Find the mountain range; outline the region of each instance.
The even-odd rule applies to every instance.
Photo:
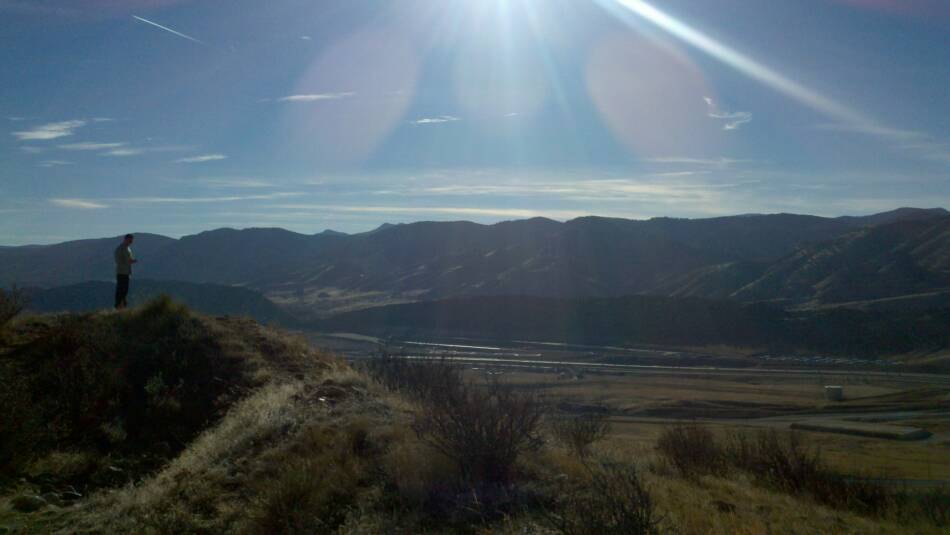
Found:
[[[467,222],[423,222],[383,226],[373,231],[350,235],[334,232],[306,235],[277,228],[219,229],[175,239],[152,234],[137,234],[133,249],[140,260],[134,277],[236,286],[256,291],[301,318],[315,318],[369,307],[467,296],[610,297],[646,294],[816,305],[940,292],[950,288],[950,213],[943,209],[904,208],[871,216],[830,218],[790,214],[755,214],[704,219],[657,218],[646,220],[588,217],[562,222],[539,218],[484,225]],[[119,238],[103,238],[49,245],[0,248],[0,284],[48,288],[94,280],[112,280],[112,252]]]
[[[295,325],[294,318],[283,309],[253,290],[231,286],[158,280],[135,279],[135,291],[129,297],[129,306],[140,305],[162,294],[171,296],[197,311],[212,315],[236,315],[250,317],[263,324],[276,323],[286,326]],[[112,308],[113,302],[114,282],[87,281],[48,289],[32,288],[25,291],[25,298],[30,310],[36,312],[83,312]]]

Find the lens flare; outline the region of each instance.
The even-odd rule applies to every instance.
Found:
[[[394,28],[378,28],[358,32],[329,47],[307,70],[297,83],[294,94],[276,99],[276,104],[285,107],[284,117],[289,124],[292,137],[285,145],[296,152],[303,147],[314,160],[327,164],[351,164],[365,161],[373,151],[403,119],[414,95],[420,67],[420,57],[406,35]]]
[[[636,34],[627,33],[614,35],[602,40],[594,49],[588,61],[586,76],[588,92],[603,119],[618,139],[638,156],[661,156],[686,152],[698,154],[717,150],[720,133],[716,124],[708,120],[703,97],[712,93],[699,69],[685,56],[674,49]]]
[[[641,0],[609,0],[624,8],[629,12],[663,30],[667,33],[700,50],[719,61],[768,86],[812,108],[849,123],[870,124],[871,120],[860,113],[821,94],[791,79],[732,48],[712,38]]]

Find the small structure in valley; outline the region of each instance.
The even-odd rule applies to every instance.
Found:
[[[828,401],[841,401],[844,399],[843,390],[843,386],[825,386],[825,396]]]

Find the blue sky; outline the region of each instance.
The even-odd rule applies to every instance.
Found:
[[[136,231],[179,236],[219,227],[278,226],[301,232],[369,230],[384,222],[463,219],[484,222],[539,216],[562,220],[589,214],[633,218],[787,212],[833,215],[867,214],[903,206],[948,207],[950,193],[950,2],[935,0],[437,0],[374,1],[0,0],[0,154],[0,244],[48,243]]]

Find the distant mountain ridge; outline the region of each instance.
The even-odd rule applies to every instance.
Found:
[[[931,219],[911,219],[857,230],[825,242],[807,245],[781,259],[770,263],[736,262],[705,267],[668,282],[658,293],[675,296],[696,296],[751,301],[770,300],[789,303],[830,303],[869,300],[950,290],[950,216]]]
[[[137,278],[134,282],[134,291],[130,296],[130,306],[142,304],[159,295],[165,294],[199,312],[214,315],[248,316],[264,324],[275,322],[287,326],[296,323],[289,314],[257,292],[246,288],[175,281],[159,281]],[[49,289],[26,289],[28,309],[34,312],[80,312],[111,309],[113,304],[114,283],[102,281],[88,281]]]
[[[374,306],[462,296],[517,295],[548,297],[610,297],[651,293],[733,298],[742,300],[781,299],[827,280],[820,290],[808,290],[808,297],[819,300],[887,297],[911,290],[918,292],[944,284],[946,247],[939,221],[950,221],[950,213],[943,209],[904,208],[871,216],[830,218],[790,214],[751,215],[697,219],[654,218],[646,221],[587,216],[562,223],[539,218],[484,225],[467,222],[425,222],[381,226],[373,231],[351,235],[333,232],[307,235],[276,228],[218,229],[176,239],[139,233],[133,248],[141,260],[134,277],[239,286],[260,291],[273,301],[290,307],[297,315],[322,315]],[[112,253],[118,237],[42,246],[0,248],[0,284],[48,287],[112,278]],[[879,259],[879,269],[862,272],[865,281],[850,292],[830,274],[811,283],[801,275],[815,258],[843,248],[850,250],[846,264],[826,263],[828,272],[847,265],[871,265],[861,259],[868,255]],[[794,273],[802,282],[794,286],[776,282]],[[894,225],[906,225],[907,231],[876,231]],[[932,241],[925,240],[927,225],[936,224]],[[883,283],[897,274],[906,282],[898,284]],[[900,248],[901,237],[917,245]],[[875,245],[899,252],[874,251]]]

